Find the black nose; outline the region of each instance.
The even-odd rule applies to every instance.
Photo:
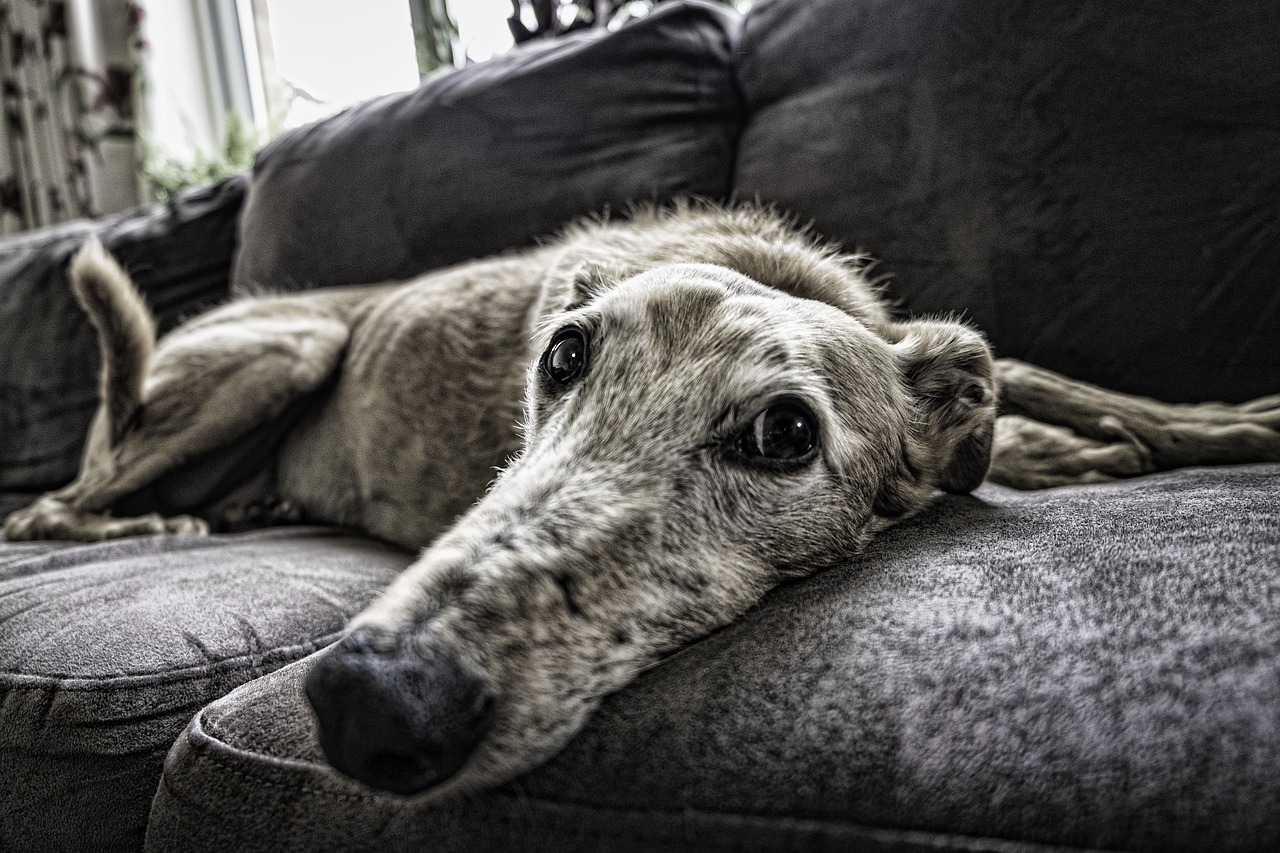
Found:
[[[320,745],[334,768],[375,788],[401,794],[418,793],[449,778],[462,766],[490,725],[493,702],[483,683],[447,650],[413,653],[400,649],[387,650],[370,634],[356,631],[323,655],[307,676],[304,689],[319,721]]]

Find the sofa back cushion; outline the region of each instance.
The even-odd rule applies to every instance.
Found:
[[[957,0],[776,0],[756,4],[744,23],[740,77],[751,115],[740,146],[735,189],[741,198],[762,197],[815,220],[820,231],[877,256],[890,293],[910,312],[962,312],[988,334],[999,352],[1112,387],[1170,399],[1240,399],[1280,391],[1280,121],[1280,69],[1274,33],[1280,32],[1280,6],[1271,0],[1244,0],[1180,10],[1139,2],[978,3]]]
[[[10,238],[0,243],[0,491],[39,491],[61,486],[75,476],[89,425],[98,403],[100,357],[96,334],[73,296],[66,272],[67,262],[84,241],[95,234],[131,275],[164,332],[193,315],[226,299],[236,234],[234,225],[244,200],[247,178],[240,174],[220,183],[184,192],[169,204],[134,210],[98,222],[78,221]]]
[[[641,200],[665,200],[682,193],[722,198],[729,193],[735,142],[744,116],[731,67],[739,19],[733,12],[708,5],[673,4],[616,33],[573,35],[433,77],[416,90],[375,100],[277,139],[259,154],[241,226],[241,247],[233,278],[236,288],[281,290],[405,279],[429,269],[507,250],[553,233],[574,217]]]

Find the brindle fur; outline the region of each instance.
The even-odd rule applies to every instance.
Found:
[[[376,646],[412,655],[446,647],[482,677],[497,702],[493,724],[461,771],[427,795],[479,789],[508,779],[553,755],[581,726],[600,699],[670,652],[738,617],[779,581],[847,561],[877,532],[921,509],[938,489],[965,493],[991,478],[1019,488],[1098,482],[1189,464],[1280,460],[1280,396],[1241,405],[1174,406],[1104,391],[1016,361],[993,361],[982,336],[960,323],[938,320],[895,321],[862,275],[863,264],[766,211],[680,205],[638,213],[628,221],[580,223],[543,248],[433,272],[405,284],[327,290],[235,302],[198,318],[154,344],[150,318],[123,271],[94,243],[81,250],[71,269],[74,287],[103,341],[103,393],[78,480],[7,519],[6,537],[96,539],[144,533],[202,533],[252,503],[288,517],[352,526],[424,553],[379,599],[351,622]],[[729,457],[723,443],[781,394],[805,399],[820,421],[821,451],[814,463],[791,471],[757,470]],[[553,394],[538,376],[538,355],[567,323],[591,330],[591,364],[582,382]],[[208,495],[188,484],[247,452],[248,447],[275,460],[267,475]],[[121,502],[164,511],[116,518]],[[997,419],[997,385],[1007,414]]]

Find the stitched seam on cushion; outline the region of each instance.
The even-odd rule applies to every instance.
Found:
[[[321,766],[298,760],[286,760],[264,753],[241,749],[204,731],[204,711],[200,711],[179,740],[185,739],[198,757],[239,778],[251,782],[289,791],[347,801],[379,801],[379,796],[357,792],[334,791],[272,779],[248,772],[233,763],[240,755],[283,763],[277,769],[285,769],[296,772],[303,767],[323,772]]]
[[[114,219],[99,220],[98,224],[87,223],[83,230],[76,230],[69,227],[65,232],[61,231],[44,236],[34,236],[25,241],[19,240],[12,246],[0,252],[0,258],[8,258],[23,254],[42,254],[52,245],[65,241],[71,242],[77,239],[81,241],[91,235],[99,235],[109,227],[118,221]],[[124,218],[148,215],[148,211],[143,209],[124,214]],[[69,246],[65,256],[69,257],[79,243]],[[76,224],[72,221],[68,226]]]
[[[233,765],[229,759],[206,751],[204,758],[224,771],[246,781],[292,792],[338,800],[351,801],[377,801],[378,797],[361,793],[332,791],[308,786],[301,786],[278,780],[274,780],[251,774]]]
[[[299,538],[353,536],[352,529],[329,525],[305,525],[296,527],[273,527],[236,534],[216,534],[200,537],[165,534],[146,537],[151,543],[158,545],[177,545],[178,547],[147,547],[136,553],[121,555],[105,554],[104,558],[81,562],[74,562],[51,568],[36,568],[14,577],[27,577],[35,574],[73,570],[104,563],[132,561],[142,558],[171,554],[180,555],[195,551],[218,549],[243,543],[289,541]],[[22,566],[59,555],[106,546],[110,551],[121,550],[127,540],[108,541],[99,542],[68,542],[65,546],[27,557],[19,557],[6,566]],[[354,536],[368,540],[367,536],[355,532]]]
[[[231,672],[238,668],[255,669],[279,657],[284,657],[287,662],[293,662],[333,643],[342,636],[343,631],[336,631],[312,640],[263,652],[235,656],[218,660],[206,665],[142,675],[112,675],[94,679],[75,676],[0,673],[0,689],[17,690],[46,690],[52,688],[66,692],[97,692],[108,693],[161,684],[173,684],[196,681],[216,673]]]
[[[228,756],[225,760],[246,760],[267,759],[276,763],[281,767],[297,771],[310,770],[323,770],[322,766],[306,760],[276,755],[260,750],[241,747],[234,744],[206,720],[207,713],[218,702],[214,701],[197,712],[181,737],[192,743],[193,747],[207,752],[212,756],[220,752]]]
[[[754,822],[808,824],[811,831],[831,830],[862,831],[871,836],[882,834],[900,841],[915,841],[920,844],[947,839],[1003,846],[1028,853],[1087,850],[1083,848],[1046,845],[1037,842],[873,825],[820,818],[702,810],[688,812],[618,809],[527,797],[512,797],[490,793],[490,797],[502,805],[526,807],[525,815],[498,812],[484,815],[485,820],[497,820],[507,825],[522,826],[532,823],[566,831],[576,836],[603,839],[625,838],[640,842],[680,842],[673,832],[638,833],[635,829],[614,831],[586,827],[550,810],[530,814],[526,808],[531,805],[537,810],[542,805],[566,807],[601,816],[645,818],[651,816],[680,819],[691,813],[717,821],[750,823]],[[242,781],[300,794],[350,802],[369,802],[386,806],[395,804],[381,795],[327,790],[260,777],[233,765],[230,758],[216,754],[212,743],[222,743],[206,736],[210,744],[196,743],[203,759]],[[703,836],[700,832],[696,842],[699,849],[742,851],[759,848],[742,841],[730,842]],[[165,773],[160,782],[176,799],[186,800],[174,787]]]
[[[649,843],[660,842],[679,844],[688,843],[688,839],[675,837],[675,832],[639,832],[634,829],[623,831],[612,831],[588,827],[562,817],[545,813],[531,821],[514,815],[500,814],[488,816],[508,825],[526,825],[532,822],[540,823],[544,827],[565,831],[568,835],[598,839],[608,839],[625,838],[632,841]],[[732,851],[744,851],[748,849],[745,842],[699,837],[695,841],[699,849],[714,849]],[[588,812],[603,815],[645,816],[654,814],[666,817],[676,817],[676,813],[659,811],[653,812],[640,812],[584,807]],[[724,815],[730,817],[739,817],[733,813],[699,812],[705,815]],[[540,800],[524,800],[531,803],[556,802]],[[518,802],[512,798],[506,798],[510,802]],[[573,808],[584,808],[575,804]]]
[[[922,844],[946,839],[1004,846],[1020,853],[1062,853],[1079,851],[1084,853],[1093,849],[1049,844],[1031,841],[880,825],[818,817],[697,809],[677,811],[657,809],[640,810],[605,807],[571,801],[550,800],[525,796],[518,798],[492,795],[508,803],[559,806],[605,816],[618,816],[638,818],[659,817],[678,820],[692,816],[709,818],[713,821],[779,824],[794,824],[798,829],[829,830],[833,829],[859,833],[873,837],[879,835],[893,836],[896,841],[915,841]],[[603,830],[585,828],[574,822],[572,816],[560,816],[550,812],[543,812],[542,823],[547,826],[560,827],[594,837],[609,838],[624,835]],[[759,849],[740,841],[733,843],[700,837],[696,841],[698,848],[709,847],[731,850]],[[652,841],[666,838],[671,835],[637,833],[633,829],[625,835],[634,840]],[[496,814],[488,817],[515,824],[528,823],[514,814]]]
[[[1010,853],[1064,853],[1089,849],[1046,844],[1030,841],[876,825],[814,817],[691,809],[686,811],[620,809],[570,801],[550,800],[525,795],[511,796],[491,792],[487,795],[499,806],[526,808],[526,815],[498,812],[484,815],[486,820],[496,819],[508,825],[520,825],[532,822],[594,838],[626,837],[636,841],[679,841],[672,832],[644,834],[634,830],[613,832],[585,827],[573,821],[573,815],[556,815],[556,807],[602,816],[643,818],[655,816],[677,820],[692,814],[723,822],[756,822],[806,824],[813,830],[861,831],[868,836],[883,834],[897,841],[915,841],[920,844],[940,841],[965,842],[1007,847]],[[297,772],[304,770],[324,771],[320,765],[297,759],[286,759],[261,752],[237,747],[205,730],[202,711],[182,735],[197,756],[239,779],[273,788],[347,802],[365,802],[386,806],[396,804],[383,795],[328,790],[269,778],[249,772],[233,763],[238,759],[267,761],[277,771]],[[699,833],[697,847],[733,851],[755,850],[744,842],[729,843],[704,837]],[[527,811],[529,805],[539,810],[532,821]],[[161,783],[176,794],[165,773]]]
[[[633,830],[611,832],[607,830],[587,827],[580,824],[547,815],[532,820],[524,819],[508,814],[496,814],[488,817],[510,826],[538,823],[545,827],[564,831],[571,837],[576,836],[602,840],[624,838],[635,842],[652,843],[659,840],[668,843],[679,843],[685,839],[672,839],[672,833],[644,833]],[[698,838],[697,842],[699,849],[715,849],[735,851],[745,851],[744,842],[729,842],[722,840]],[[600,811],[596,813],[632,814],[628,812],[608,812]]]

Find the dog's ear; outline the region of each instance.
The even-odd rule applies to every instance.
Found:
[[[610,264],[588,261],[576,263],[571,266],[557,264],[553,266],[544,279],[537,299],[530,314],[529,334],[533,335],[542,322],[555,315],[580,307],[633,272]]]
[[[996,412],[996,397],[991,350],[979,333],[959,323],[940,321],[917,321],[891,325],[890,332],[906,383],[913,396],[918,415],[919,437],[930,455],[929,468],[937,474],[936,487],[951,493],[968,493],[981,484],[990,467]]]
[[[632,275],[634,271],[620,265],[590,261],[586,261],[575,267],[572,277],[572,285],[568,304],[564,310],[571,310],[588,302],[608,289],[617,282]]]

